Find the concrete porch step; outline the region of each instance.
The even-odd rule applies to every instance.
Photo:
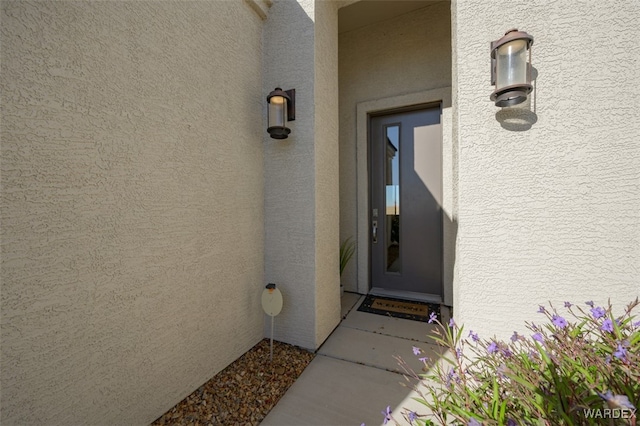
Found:
[[[438,325],[387,316],[380,315],[357,311],[357,305],[339,326],[367,331],[374,333],[392,336],[410,340],[428,343],[432,341],[430,337],[431,333]]]
[[[317,354],[374,367],[402,374],[403,370],[393,356],[400,356],[414,372],[421,373],[425,372],[424,364],[418,359],[426,355],[432,359],[437,359],[438,347],[435,345],[406,339],[347,327],[338,327],[331,336],[319,350]],[[414,355],[412,349],[415,345],[423,350],[422,354],[418,356]],[[373,314],[364,314],[370,316]]]

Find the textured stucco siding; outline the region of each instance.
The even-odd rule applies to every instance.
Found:
[[[551,301],[560,308],[564,300],[582,304],[589,299],[604,305],[609,297],[619,308],[640,294],[640,119],[638,72],[640,61],[638,47],[640,12],[637,2],[561,1],[457,1],[453,3],[454,29],[454,97],[459,185],[459,220],[454,314],[457,320],[488,337],[494,333],[504,338],[515,330],[524,331],[524,320],[536,320],[537,305]],[[489,43],[514,26],[535,36],[532,61],[537,74],[531,106],[537,120],[529,130],[511,131],[502,127],[495,114],[500,111],[488,98],[493,89],[489,81]]]
[[[286,140],[275,140],[265,135],[265,279],[276,283],[283,290],[284,304],[281,314],[275,320],[275,339],[316,350],[339,321],[338,241],[337,237],[338,221],[338,184],[333,161],[337,161],[337,114],[331,94],[335,97],[335,53],[330,50],[337,44],[333,40],[337,38],[335,4],[310,0],[290,1],[274,1],[265,24],[264,39],[264,96],[277,86],[285,90],[296,88],[296,120],[289,122],[291,133]]]
[[[264,136],[265,226],[265,277],[268,282],[274,282],[282,291],[284,301],[282,311],[275,319],[275,338],[281,341],[290,342],[306,348],[315,348],[314,328],[315,294],[315,231],[314,226],[315,210],[314,137],[314,53],[313,0],[303,2],[287,1],[276,1],[271,9],[264,28],[264,97],[277,86],[285,90],[296,88],[296,120],[289,122],[291,133],[287,139],[279,140]]]
[[[1,387],[2,424],[145,424],[153,420],[259,341],[263,335],[263,315],[259,299],[264,284],[263,159],[262,21],[246,2],[1,2],[2,142]]]
[[[426,7],[403,15],[340,34],[339,39],[340,157],[340,241],[350,237],[357,239],[359,227],[368,227],[368,211],[358,210],[358,191],[366,191],[366,161],[363,172],[357,166],[359,156],[366,158],[366,146],[358,145],[358,129],[357,105],[364,103],[379,105],[374,101],[415,95],[434,89],[451,87],[451,49],[450,2],[425,2]],[[358,240],[358,252],[343,273],[341,280],[346,290],[365,292],[369,289],[357,284],[368,281],[368,254],[363,252],[368,244],[368,238]],[[444,194],[445,225],[446,238],[451,234],[453,217],[452,204],[453,179],[450,158],[451,148],[450,144],[443,149]],[[445,145],[450,142],[451,134],[450,119],[452,115],[448,111],[443,113],[443,139]],[[452,269],[452,250],[447,243],[447,257],[451,264],[447,269]],[[450,104],[443,104],[443,108],[449,108]],[[446,278],[451,283],[451,278],[449,273]]]
[[[316,124],[315,139],[315,179],[316,255],[317,280],[316,287],[316,346],[320,345],[340,322],[339,235],[339,166],[338,79],[338,9],[336,3],[322,0],[315,0],[315,72],[316,84],[314,97],[316,106],[315,115]]]

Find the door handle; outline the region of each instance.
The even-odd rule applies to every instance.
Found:
[[[376,220],[372,221],[372,241],[373,243],[377,243],[377,237],[378,225]]]

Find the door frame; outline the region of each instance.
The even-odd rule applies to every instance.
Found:
[[[369,214],[370,197],[369,178],[369,130],[370,116],[390,112],[415,109],[440,103],[442,114],[441,122],[442,130],[442,153],[443,227],[443,302],[447,305],[452,305],[453,293],[455,229],[454,206],[454,183],[452,119],[451,106],[451,86],[419,92],[358,103],[356,107],[356,119],[357,123],[356,136],[357,224],[357,293],[366,294],[371,291],[371,272],[369,236],[370,231]]]

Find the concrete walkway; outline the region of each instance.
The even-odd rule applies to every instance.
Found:
[[[356,309],[365,297],[351,293],[345,293],[342,299],[343,320],[321,347],[316,356],[303,373],[263,421],[262,426],[298,426],[311,425],[334,426],[351,425],[360,426],[363,422],[368,426],[383,424],[384,417],[381,412],[389,405],[393,411],[394,420],[402,422],[404,407],[424,414],[426,408],[411,399],[417,395],[402,384],[409,384],[404,378],[400,367],[394,356],[401,356],[416,372],[424,372],[425,367],[412,352],[413,345],[419,347],[432,359],[437,359],[437,346],[429,342],[428,335],[433,325],[425,323],[360,312]]]

